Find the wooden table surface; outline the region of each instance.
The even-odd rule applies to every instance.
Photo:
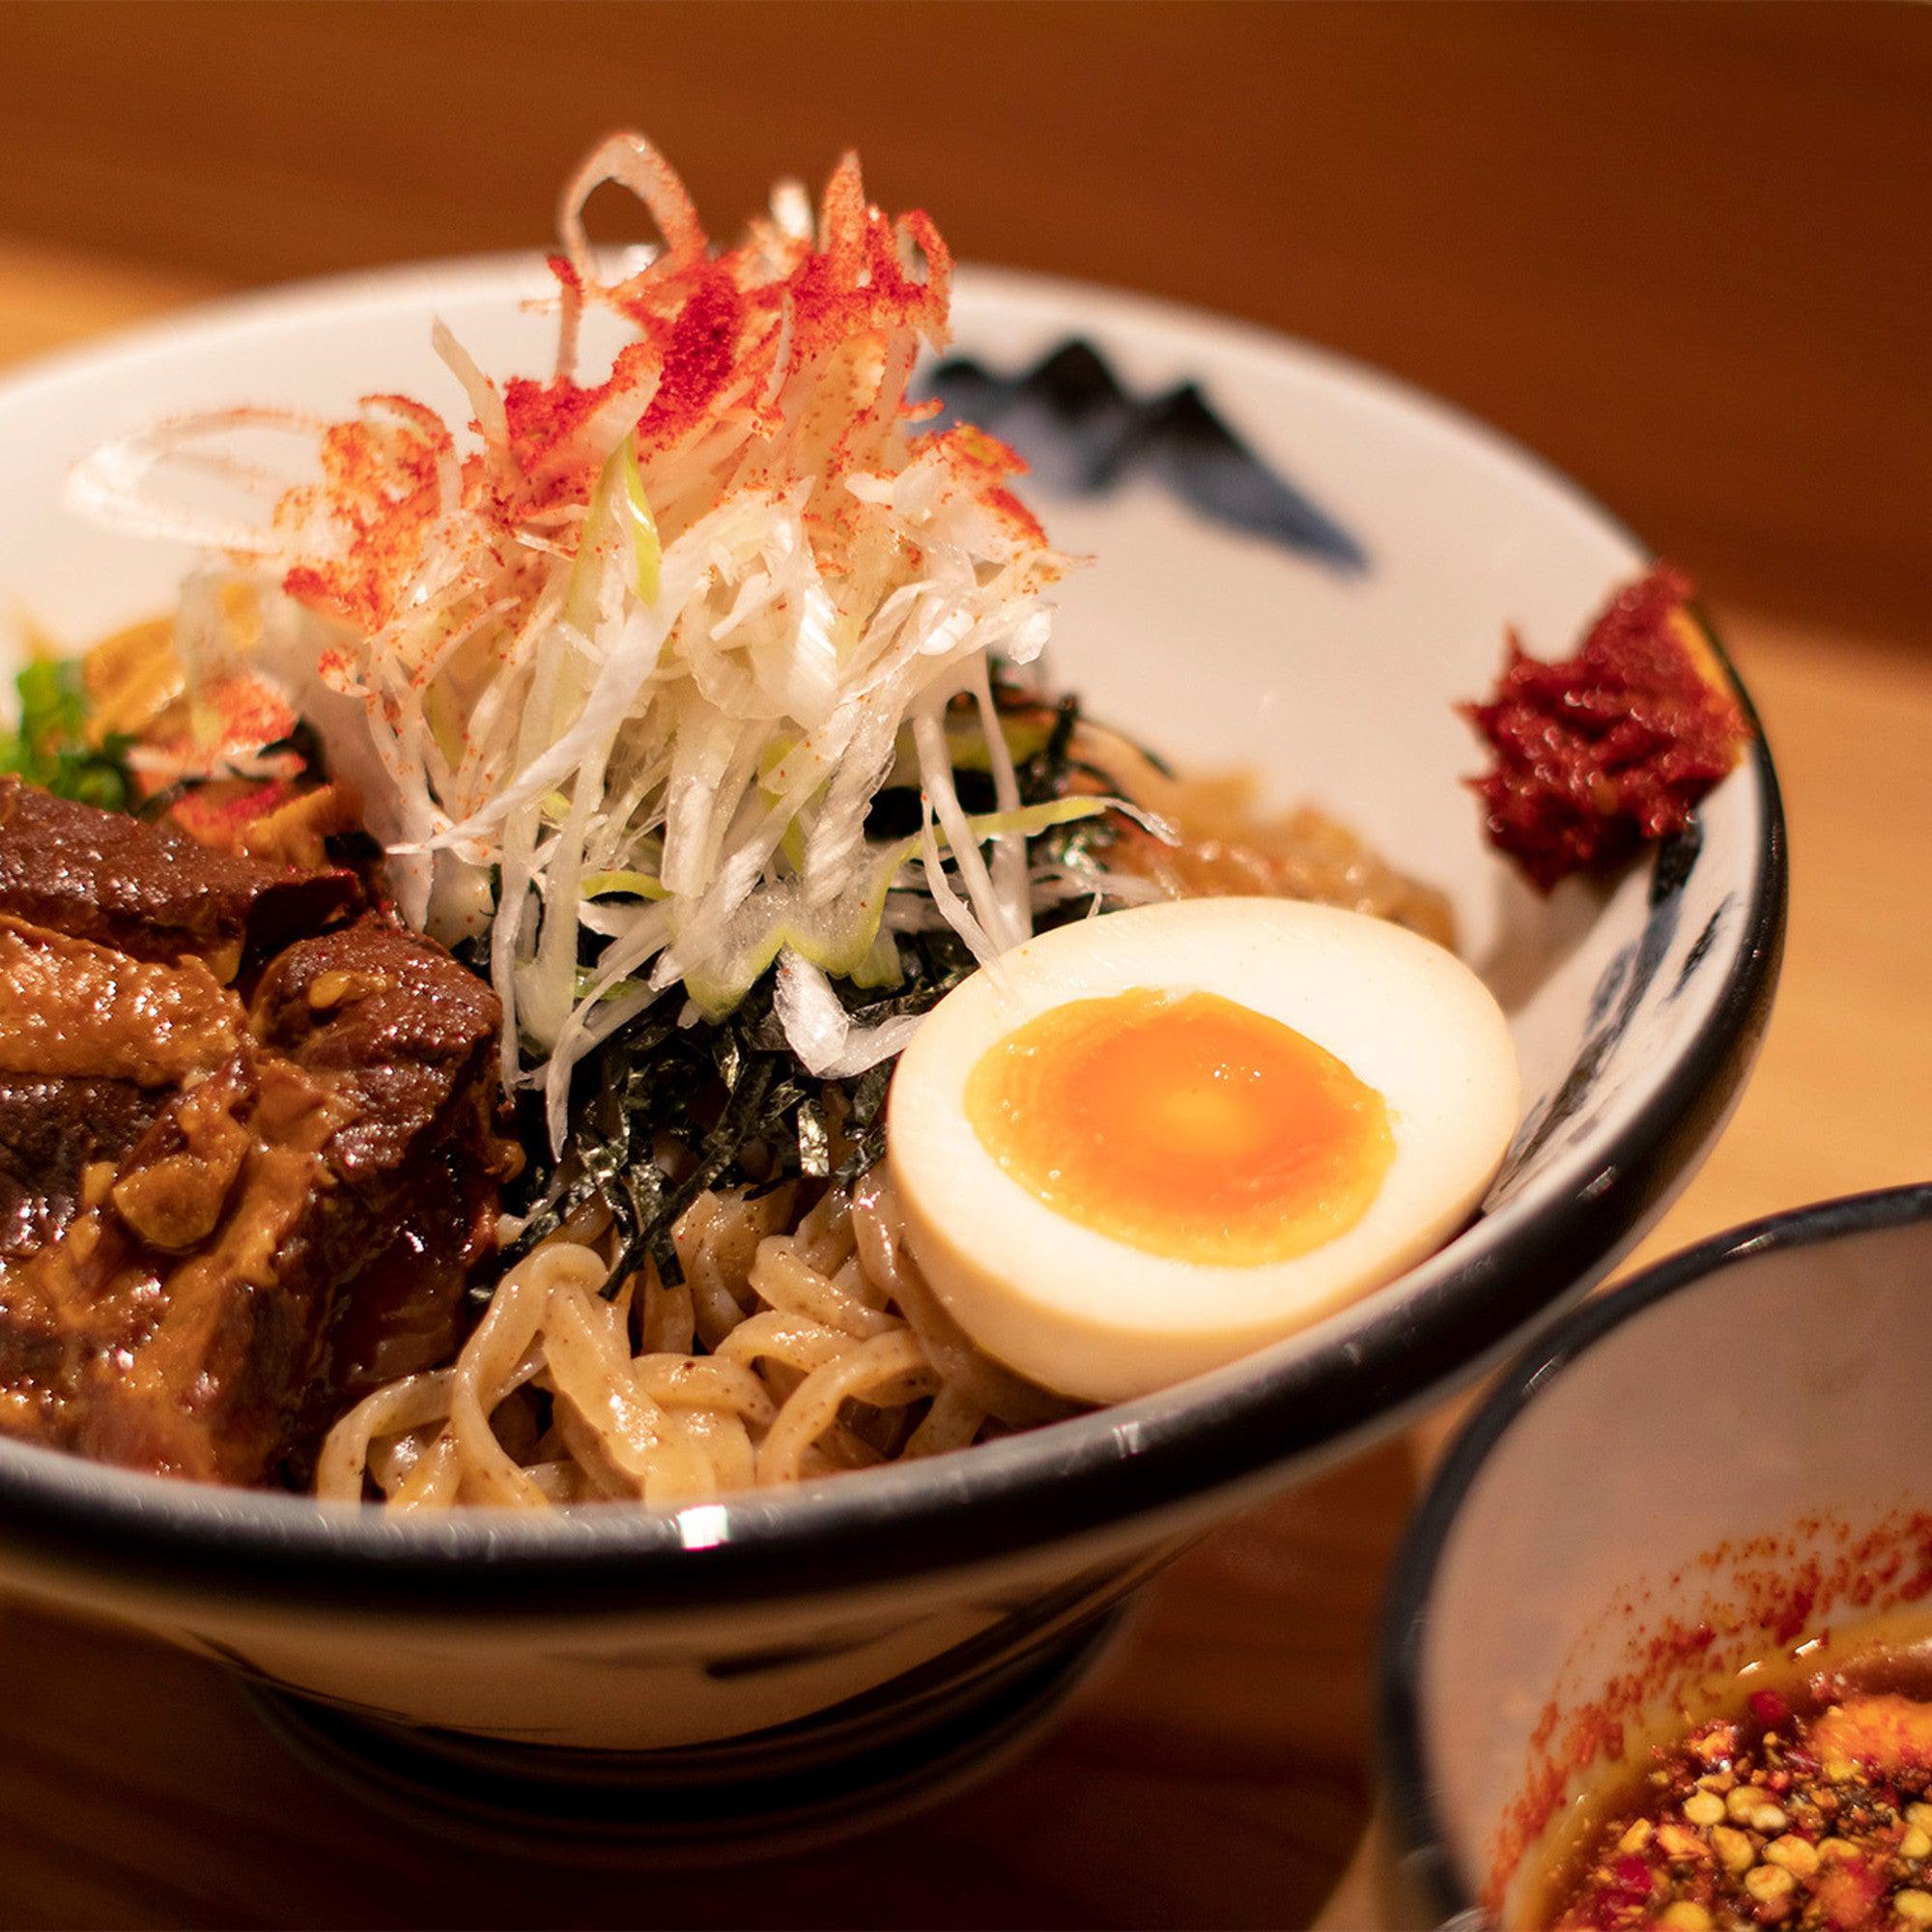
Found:
[[[390,1823],[286,1754],[220,1673],[122,1635],[65,1628],[22,1609],[0,1610],[0,1921],[11,1924],[928,1923],[952,1925],[1307,1924],[1344,1864],[1363,1820],[1368,1712],[1365,1666],[1380,1576],[1412,1485],[1412,1452],[1397,1444],[1218,1533],[1151,1588],[1131,1629],[1055,1735],[974,1792],[840,1851],[698,1882],[553,1870],[449,1849]],[[1638,1260],[1745,1218],[1829,1194],[1932,1175],[1932,660],[1891,639],[1720,602],[1718,614],[1763,713],[1785,787],[1792,832],[1794,915],[1779,1004],[1756,1076],[1727,1135]],[[206,292],[199,280],[30,244],[0,242],[0,363],[166,308]]]

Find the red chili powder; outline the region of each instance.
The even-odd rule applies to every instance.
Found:
[[[1020,498],[1004,487],[1004,477],[1028,474],[1029,467],[1019,453],[993,435],[968,422],[916,440],[920,447],[943,447],[955,469],[973,477],[978,496],[1019,534],[1035,542],[1045,543],[1045,530]]]
[[[663,371],[658,390],[637,429],[639,444],[666,445],[702,421],[711,403],[736,367],[746,305],[729,269],[721,264],[705,264],[696,273],[690,293],[662,343]]]
[[[405,397],[365,397],[364,408],[381,407],[410,418],[406,424],[380,424],[364,418],[332,425],[323,436],[320,453],[324,480],[318,485],[290,492],[276,508],[277,523],[298,524],[320,508],[345,538],[334,557],[294,567],[284,578],[284,589],[293,597],[373,631],[384,622],[420,556],[422,539],[436,516],[440,498],[440,459],[452,448],[448,434],[430,412]]]
[[[171,806],[169,817],[199,843],[220,850],[235,850],[237,836],[242,827],[273,810],[296,795],[292,784],[278,781],[257,783],[242,781],[219,781],[194,788]]]

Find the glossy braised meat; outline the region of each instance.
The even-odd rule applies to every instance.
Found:
[[[197,958],[169,964],[136,956],[0,914],[0,1070],[13,1074],[124,1079],[145,1089],[165,1088],[211,1071],[234,1055],[245,1018],[240,1002]]]
[[[131,1081],[89,1078],[40,1078],[0,1075],[0,1264],[26,1257],[57,1236],[78,1211],[83,1174],[95,1162],[120,1163],[129,1153],[156,1114],[161,1098]]]
[[[396,1378],[439,1366],[452,1357],[463,1338],[471,1307],[467,1295],[475,1264],[491,1249],[501,1176],[454,1138],[429,1169],[413,1170],[408,1208],[394,1239],[368,1261],[343,1292],[341,1310],[332,1334],[330,1374],[313,1386],[308,1424],[296,1432],[298,1441],[318,1439],[329,1421],[364,1396]]]
[[[330,1142],[331,1170],[342,1186],[365,1202],[384,1239],[366,1245],[360,1266],[342,1293],[325,1396],[337,1410],[383,1382],[446,1359],[459,1340],[471,1268],[492,1244],[500,1183],[522,1156],[495,1132],[500,1005],[490,987],[427,940],[372,918],[290,948],[274,961],[257,992],[250,1022],[255,1036],[354,1104],[355,1116]]]
[[[352,1187],[379,1186],[419,1146],[439,1146],[451,1135],[486,1133],[494,1096],[500,1006],[493,990],[434,943],[371,915],[354,923],[291,946],[272,961],[261,980],[250,1010],[249,1031],[264,1046],[285,1055],[351,1102],[355,1117],[339,1137],[334,1155],[342,1177]]]
[[[171,964],[0,916],[0,1431],[129,1466],[205,1480],[254,1484],[299,1466],[318,1431],[378,1366],[443,1350],[454,1341],[469,1267],[488,1241],[506,1148],[493,1131],[499,1006],[490,989],[433,944],[371,914],[288,944],[262,969],[247,1009],[185,946]],[[309,878],[278,874],[279,905],[342,903]],[[238,952],[263,899],[207,927]],[[128,849],[120,826],[84,835],[92,848]],[[166,870],[179,859],[170,843],[139,863]]]
[[[200,957],[224,983],[233,979],[249,952],[260,957],[345,914],[363,899],[362,883],[348,869],[302,870],[209,849],[176,829],[62,800],[11,777],[0,777],[0,912],[150,961]]]
[[[281,1452],[291,1407],[321,1365],[329,1290],[345,1271],[329,1271],[331,1236],[342,1225],[327,1201],[326,1145],[344,1110],[291,1065],[248,1049],[172,1100],[114,1174],[93,1168],[83,1179],[82,1210],[58,1240],[37,1252],[0,1286],[0,1427],[93,1458],[168,1474],[236,1483],[259,1481]]]

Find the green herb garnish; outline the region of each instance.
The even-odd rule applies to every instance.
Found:
[[[126,810],[131,791],[125,755],[133,740],[112,734],[97,745],[87,733],[89,706],[79,661],[36,654],[16,677],[18,724],[14,730],[0,734],[0,769],[59,796],[106,810]]]

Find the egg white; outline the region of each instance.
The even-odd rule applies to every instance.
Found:
[[[1129,1399],[1216,1368],[1292,1333],[1379,1286],[1442,1244],[1470,1213],[1496,1172],[1518,1122],[1520,1084],[1506,1019],[1481,980],[1444,949],[1381,920],[1315,905],[1258,897],[1166,902],[1068,924],[1023,943],[955,988],[928,1015],[898,1062],[888,1105],[887,1156],[914,1258],[948,1310],[982,1350],[1045,1387],[1095,1404]],[[1138,988],[1212,992],[1292,1027],[1340,1059],[1386,1102],[1395,1151],[1380,1189],[1357,1223],[1309,1253],[1256,1266],[1225,1266],[1151,1255],[1065,1218],[1004,1171],[981,1144],[965,1111],[966,1081],[983,1053],[1018,1027],[1056,1006]]]

